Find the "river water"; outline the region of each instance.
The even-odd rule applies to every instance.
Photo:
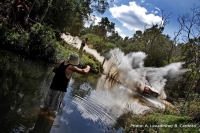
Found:
[[[113,63],[107,65],[104,74],[100,75],[89,74],[85,75],[74,74],[69,86],[62,105],[63,105],[56,116],[50,116],[44,111],[40,109],[40,106],[43,102],[43,100],[49,88],[53,75],[52,68],[55,64],[49,64],[39,61],[34,61],[26,59],[17,55],[12,54],[6,51],[0,51],[0,107],[0,132],[3,133],[74,133],[99,133],[112,132],[121,133],[124,131],[120,123],[118,123],[118,118],[125,113],[132,112],[139,115],[150,111],[152,107],[161,108],[165,108],[161,101],[155,98],[143,96],[135,91],[132,82],[136,75],[132,76],[132,75],[127,67],[128,65],[124,63],[126,67],[125,72],[123,67],[113,67]],[[116,52],[120,55],[119,51]]]
[[[47,133],[51,132],[60,133],[100,133],[109,131],[118,132],[122,132],[123,129],[119,126],[115,128],[117,124],[116,121],[116,116],[111,116],[109,108],[102,103],[98,101],[99,99],[95,96],[102,95],[96,92],[96,88],[98,80],[101,76],[90,74],[84,76],[77,74],[73,75],[70,85],[66,94],[63,102],[63,106],[58,112],[58,116],[50,116],[40,109],[40,105],[41,105],[50,85],[53,75],[52,68],[54,64],[48,64],[44,62],[34,61],[29,60],[24,58],[17,55],[12,54],[6,51],[0,51],[0,89],[0,133]]]

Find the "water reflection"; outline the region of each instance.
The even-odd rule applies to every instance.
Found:
[[[46,133],[44,132],[69,133],[90,132],[101,133],[110,130],[110,131],[115,130],[107,123],[112,123],[115,121],[115,117],[111,115],[107,109],[101,102],[95,101],[96,98],[90,99],[90,96],[94,96],[93,93],[97,91],[95,91],[98,80],[98,75],[90,75],[82,77],[82,76],[77,74],[73,75],[73,79],[67,92],[65,96],[64,101],[65,106],[60,111],[57,116],[52,117],[47,114],[48,113],[40,109],[40,104],[43,103],[43,100],[47,92],[51,82],[53,74],[51,71],[53,65],[49,65],[44,62],[31,61],[21,57],[11,54],[6,51],[0,51],[0,73],[1,71],[0,80],[0,133],[18,133],[20,132],[25,133]],[[84,107],[88,108],[86,116]],[[81,104],[86,105],[81,108],[80,107]]]
[[[41,62],[36,62],[28,61],[25,59],[16,55],[11,54],[6,51],[1,51],[0,60],[0,88],[0,133],[21,132],[27,132],[33,128],[36,120],[37,120],[39,110],[38,106],[40,103],[40,101],[43,97],[43,95],[46,91],[46,87],[49,86],[49,79],[50,75],[49,70],[49,66]]]
[[[54,120],[55,120],[55,116],[51,115],[48,114],[48,111],[46,111],[41,109],[39,113],[38,118],[35,124],[33,129],[28,132],[31,133],[49,133],[53,124]]]
[[[73,97],[69,96],[72,94],[70,94],[74,88],[70,87],[67,89],[69,89],[64,99],[65,105],[65,106],[62,111],[62,115],[56,117],[56,119],[53,124],[51,131],[51,133],[77,133],[84,132],[91,133],[116,132],[122,132],[122,129],[118,130],[114,128],[112,124],[116,122],[115,118],[116,117],[111,115],[109,110],[106,109],[109,108],[105,106],[95,98],[92,98],[94,92],[96,92],[93,88],[92,90],[89,83],[83,83],[81,86],[79,91],[87,90],[91,90],[89,94],[82,97],[78,94]]]
[[[123,132],[123,129],[117,121],[119,117],[125,113],[132,111],[136,114],[142,114],[147,112],[153,107],[164,108],[164,105],[154,99],[148,98],[133,92],[128,88],[117,82],[112,81],[112,88],[110,82],[106,76],[107,75],[103,75],[98,79],[98,83],[93,87],[89,82],[85,82],[74,88],[76,83],[76,78],[71,84],[65,97],[64,102],[66,106],[63,108],[61,116],[57,116],[52,126],[51,133],[72,133],[87,132],[89,133],[116,132],[120,133]],[[76,93],[72,92],[76,89]],[[72,93],[74,94],[72,98]]]

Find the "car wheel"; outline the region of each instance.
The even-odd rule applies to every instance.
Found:
[[[153,91],[152,95],[157,98],[158,96],[158,94],[154,92]]]

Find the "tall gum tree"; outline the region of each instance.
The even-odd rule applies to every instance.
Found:
[[[183,60],[185,61],[185,65],[191,69],[192,69],[193,73],[195,74],[194,77],[196,79],[193,84],[196,91],[198,91],[200,94],[200,35],[200,7],[195,5],[193,5],[193,7],[191,9],[191,15],[187,14],[180,15],[178,18],[178,22],[180,26],[181,27],[182,27],[181,31],[183,34],[183,41],[187,44],[183,46],[184,49],[182,53]]]

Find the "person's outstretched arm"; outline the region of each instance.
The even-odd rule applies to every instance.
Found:
[[[70,67],[69,69],[74,72],[81,74],[85,74],[89,73],[90,69],[90,66],[88,64],[86,67],[82,69],[75,66]]]

